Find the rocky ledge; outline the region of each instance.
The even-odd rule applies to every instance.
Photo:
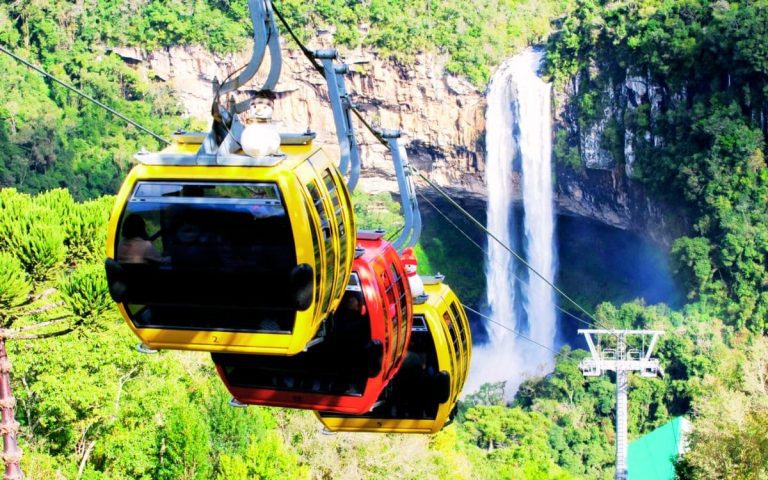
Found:
[[[411,162],[441,185],[455,188],[467,195],[483,196],[484,192],[482,145],[484,126],[485,98],[480,91],[464,79],[444,74],[444,58],[432,55],[419,55],[412,65],[406,66],[383,60],[373,53],[357,50],[342,56],[352,71],[347,78],[347,88],[352,94],[353,101],[373,125],[389,129],[400,129],[405,135],[405,143]],[[164,83],[174,91],[187,115],[207,121],[209,116],[214,78],[221,80],[248,60],[250,51],[224,56],[217,56],[198,46],[180,46],[162,50],[147,52],[134,48],[112,48],[113,52],[132,65],[149,80]],[[332,113],[328,104],[324,79],[316,72],[300,51],[284,48],[281,80],[276,90],[275,119],[285,129],[300,131],[310,129],[318,133],[318,142],[334,145],[336,141]],[[363,188],[370,191],[396,190],[391,161],[373,137],[358,126],[357,138],[361,141],[363,164]]]
[[[465,80],[444,72],[445,58],[438,55],[421,54],[408,66],[383,59],[371,52],[355,49],[342,55],[352,70],[347,79],[347,86],[359,108],[372,124],[386,128],[399,128],[406,135],[404,140],[411,162],[437,183],[459,197],[485,201],[484,169],[485,94]],[[616,227],[636,231],[665,244],[677,233],[678,227],[671,227],[664,214],[669,211],[662,203],[651,201],[641,186],[630,179],[632,158],[628,155],[626,166],[616,162],[594,141],[602,132],[599,122],[589,130],[577,132],[583,169],[579,172],[559,164],[557,175],[557,201],[560,212],[586,216]],[[218,56],[198,46],[180,46],[151,52],[131,48],[115,48],[111,49],[149,80],[172,90],[189,116],[208,122],[214,78],[221,80],[246,62],[250,54],[249,49],[237,54]],[[282,77],[276,92],[275,119],[285,129],[299,131],[310,129],[318,133],[318,142],[330,145],[332,151],[336,142],[332,114],[327,101],[325,82],[298,50],[284,48]],[[361,143],[363,163],[362,189],[369,192],[396,191],[396,183],[387,151],[359,126],[357,137]],[[327,47],[331,40],[321,37],[315,48]],[[560,122],[568,123],[568,112],[556,112]],[[515,200],[519,200],[520,188],[513,188]],[[625,92],[639,89],[633,84],[624,88]],[[514,177],[512,186],[519,185],[519,178]],[[556,103],[566,104],[561,97]],[[632,144],[626,149],[632,154]]]

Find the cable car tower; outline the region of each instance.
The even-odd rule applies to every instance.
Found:
[[[627,411],[628,379],[630,371],[640,372],[641,377],[650,378],[656,377],[661,371],[658,359],[650,357],[663,331],[656,330],[623,330],[601,329],[579,329],[578,333],[584,335],[591,353],[591,358],[586,358],[579,364],[584,376],[600,376],[606,371],[612,370],[616,372],[616,389],[617,393],[616,416],[616,457],[615,480],[628,480],[627,457]],[[602,348],[600,335],[605,335],[616,343],[607,348]],[[633,348],[628,348],[628,337],[635,337],[632,342]],[[638,343],[635,339],[640,336],[640,348],[633,347]],[[650,342],[646,341],[650,336]]]

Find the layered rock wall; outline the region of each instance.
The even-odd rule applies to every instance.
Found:
[[[444,74],[442,57],[430,55],[419,55],[413,64],[406,67],[385,61],[370,52],[355,51],[344,57],[352,72],[347,77],[347,89],[360,110],[374,126],[402,131],[411,162],[437,182],[462,194],[482,196],[484,192],[482,141],[484,130],[485,99],[482,93],[464,79]],[[146,52],[131,48],[114,48],[114,52],[133,65],[150,80],[164,83],[174,91],[187,115],[209,121],[214,79],[222,80],[248,60],[250,51],[219,57],[199,47],[182,46],[158,51]],[[336,140],[332,113],[327,100],[325,81],[298,50],[283,49],[283,68],[280,82],[277,87],[274,118],[282,129],[301,131],[310,129],[318,133],[318,142],[335,146]],[[397,189],[390,160],[383,147],[357,123],[357,136],[362,148],[363,174],[362,187],[369,191]],[[258,76],[252,85],[259,87]]]
[[[576,168],[566,162],[558,162],[558,196],[561,209],[571,213],[590,217],[619,228],[633,230],[666,245],[689,229],[687,213],[682,206],[654,198],[637,178],[638,174],[637,160],[639,152],[648,152],[661,145],[662,139],[651,133],[665,108],[682,100],[685,94],[670,94],[654,83],[647,73],[626,71],[606,73],[594,62],[591,66],[575,75],[557,97],[555,115],[555,129],[564,131],[570,149],[576,149],[582,167]],[[591,110],[585,112],[583,103],[577,101],[582,93],[589,93]]]
[[[445,73],[443,57],[425,54],[418,56],[412,65],[406,66],[383,60],[373,53],[357,50],[343,55],[352,72],[347,76],[347,87],[359,108],[372,124],[389,129],[401,129],[411,162],[436,182],[458,196],[485,200],[484,169],[485,95],[465,80]],[[661,96],[658,89],[642,76],[634,75],[619,85],[609,84],[599,93],[600,107],[594,121],[582,126],[571,102],[582,82],[578,76],[556,100],[555,115],[560,128],[566,129],[570,138],[575,138],[582,168],[574,169],[559,162],[557,169],[557,201],[560,211],[589,217],[616,227],[640,232],[663,243],[668,243],[674,234],[665,219],[666,206],[651,201],[642,187],[631,179],[638,142],[656,140],[638,136],[623,122],[626,112],[635,113],[642,104],[651,105],[642,112],[658,110]],[[150,80],[172,89],[188,116],[209,122],[214,79],[222,80],[248,61],[250,51],[219,57],[197,46],[181,46],[152,52],[129,48],[112,49]],[[335,129],[323,79],[298,50],[284,48],[282,76],[277,88],[274,119],[286,130],[303,131],[310,129],[318,133],[318,142],[336,149]],[[397,190],[390,159],[381,145],[357,123],[357,136],[362,148],[363,170],[361,188],[369,192]],[[621,153],[604,145],[607,128],[625,128]],[[512,178],[514,200],[520,200],[519,178]],[[321,39],[318,47],[328,47],[329,39]],[[258,76],[253,87],[260,85]]]

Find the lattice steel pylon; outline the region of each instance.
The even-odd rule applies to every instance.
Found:
[[[612,370],[616,372],[616,389],[617,393],[616,414],[616,465],[615,480],[628,480],[627,455],[627,401],[629,372],[639,372],[642,377],[656,377],[660,371],[659,360],[651,357],[652,352],[658,341],[659,336],[665,332],[656,330],[620,330],[598,329],[579,329],[578,333],[584,335],[591,353],[591,358],[585,358],[580,364],[580,368],[585,376],[600,376],[605,371]],[[609,348],[602,348],[600,335],[605,335],[615,344]],[[633,343],[633,348],[628,348],[627,337],[636,337],[639,336],[639,349],[636,339]],[[651,341],[645,342],[649,336]]]

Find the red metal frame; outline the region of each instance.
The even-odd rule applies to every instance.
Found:
[[[362,340],[381,343],[381,366],[373,377],[364,376],[364,385],[355,392],[338,390],[343,381],[328,383],[327,378],[342,378],[346,369],[358,367],[354,360],[346,361],[342,358],[345,352],[360,351],[361,341],[356,345],[348,345],[343,342],[338,325],[331,326],[322,342],[297,355],[289,357],[278,357],[258,355],[212,354],[220,377],[235,399],[241,403],[318,410],[350,414],[361,414],[370,410],[382,391],[398,371],[407,352],[413,320],[413,307],[409,283],[400,257],[391,244],[378,235],[359,235],[356,245],[365,251],[354,260],[352,270],[359,280],[359,289],[354,285],[348,286],[334,322],[344,321],[342,310],[348,295],[354,295],[358,289],[362,295],[365,307],[363,318],[367,317],[370,333]],[[279,373],[270,377],[270,372],[279,372],[281,368],[295,372],[299,369],[304,369],[297,375],[283,376]],[[241,386],[255,378],[259,386]],[[329,373],[329,365],[335,366],[339,371]],[[326,389],[319,386],[334,385]],[[272,381],[269,387],[262,384]],[[241,381],[232,381],[239,376]],[[275,388],[278,383],[283,387]]]

